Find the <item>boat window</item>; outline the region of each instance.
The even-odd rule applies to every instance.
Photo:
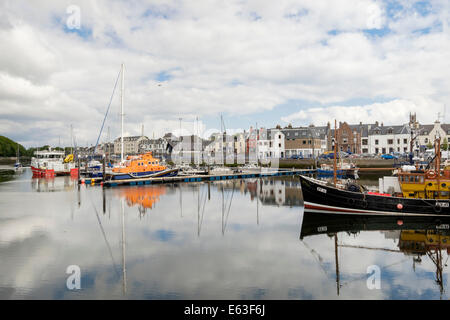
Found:
[[[441,197],[448,197],[449,196],[449,192],[447,191],[441,191]]]
[[[419,183],[424,183],[424,176],[419,176]]]
[[[409,177],[408,176],[404,176],[404,182],[407,182],[405,183],[409,182]]]

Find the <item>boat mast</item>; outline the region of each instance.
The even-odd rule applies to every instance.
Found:
[[[440,193],[440,153],[440,136],[437,134],[435,141],[435,159],[436,157],[435,167],[437,180],[438,194],[438,198],[440,197],[439,193]]]
[[[127,287],[126,268],[126,262],[125,243],[125,227],[124,208],[124,200],[122,197],[121,202],[122,224],[122,265],[123,271],[122,269],[123,281],[123,294],[125,295],[127,291]]]
[[[123,164],[124,159],[124,148],[123,135],[124,115],[123,111],[124,99],[124,64],[122,63],[121,83],[121,164]]]
[[[338,253],[338,241],[337,234],[336,232],[334,236],[335,248],[335,259],[336,277],[337,294],[339,297],[340,291],[340,281],[339,270]]]
[[[335,118],[335,122],[334,139],[334,158],[333,171],[334,181],[334,185],[336,188],[337,180],[337,171],[336,173],[337,167],[336,158],[337,158],[336,154],[337,148],[337,129],[336,120]]]

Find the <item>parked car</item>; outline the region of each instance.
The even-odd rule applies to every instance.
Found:
[[[398,159],[398,157],[394,155],[390,154],[385,154],[381,155],[381,158],[384,159]]]

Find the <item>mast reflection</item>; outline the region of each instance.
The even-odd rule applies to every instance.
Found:
[[[421,217],[375,216],[348,215],[328,214],[305,211],[301,228],[300,239],[302,241],[306,238],[321,234],[325,234],[334,240],[335,265],[337,293],[339,296],[342,285],[339,280],[340,276],[338,256],[338,252],[339,248],[354,248],[359,249],[384,251],[400,253],[411,259],[413,263],[413,270],[415,271],[416,264],[421,263],[424,257],[430,260],[435,266],[435,281],[439,288],[441,299],[444,292],[444,287],[443,268],[447,266],[443,258],[443,254],[447,254],[448,258],[450,251],[450,217],[431,217],[427,216]],[[353,235],[357,237],[361,231],[378,231],[383,232],[396,240],[398,249],[379,248],[375,245],[370,243],[359,245],[338,244],[338,233]]]

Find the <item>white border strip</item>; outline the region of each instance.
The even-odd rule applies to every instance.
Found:
[[[392,212],[382,211],[366,210],[354,209],[342,207],[338,207],[325,205],[304,201],[304,209],[313,212],[323,213],[344,214],[349,214],[372,215],[380,215],[403,216],[439,216],[450,217],[449,215],[437,214],[424,214],[416,213]],[[306,204],[307,205],[315,206],[321,208],[325,209],[314,209],[306,208]],[[340,211],[345,210],[347,211]]]

